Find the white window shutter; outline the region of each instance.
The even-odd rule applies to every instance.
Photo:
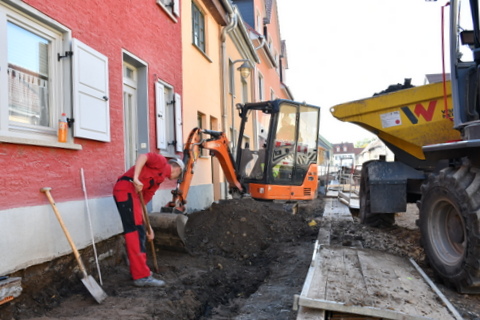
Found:
[[[180,15],[180,0],[172,0],[174,4],[173,8],[173,12],[178,18]]]
[[[73,54],[72,58],[73,66],[72,70],[73,84],[73,100],[74,136],[76,137],[108,142],[111,140],[110,135],[109,94],[108,73],[108,58],[77,39],[73,39],[72,44]]]
[[[167,149],[166,136],[166,121],[165,104],[164,85],[157,82],[155,84],[156,106],[156,123],[157,145],[157,149]]]
[[[176,144],[176,151],[178,152],[182,152],[183,150],[183,132],[182,111],[181,98],[180,94],[176,93],[175,94],[175,130],[176,138],[175,136]]]

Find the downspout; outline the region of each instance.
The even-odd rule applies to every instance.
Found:
[[[237,23],[237,17],[236,13],[232,10],[229,14],[229,23],[222,29],[220,41],[221,41],[221,50],[220,54],[221,68],[221,83],[223,84],[222,97],[222,131],[226,133],[228,129],[227,126],[227,109],[228,107],[227,102],[228,88],[229,82],[227,78],[228,72],[228,64],[226,52],[226,44],[227,34],[236,27]]]
[[[258,40],[259,38],[261,42],[258,47],[254,48],[255,52],[260,49],[264,47],[266,45],[266,41],[264,36],[263,35],[259,35]],[[255,85],[255,81],[252,80],[251,83],[252,96],[254,96],[254,101],[257,102],[260,100],[257,94],[255,94],[256,90]],[[268,98],[264,97],[264,100],[270,100],[270,98]],[[257,74],[258,73],[254,72],[254,76],[257,76]],[[255,71],[257,71],[256,67],[255,66]]]
[[[226,134],[228,129],[227,126],[227,107],[228,109],[227,103],[228,87],[229,81],[224,81],[227,79],[228,71],[228,64],[226,50],[226,44],[227,34],[234,29],[237,25],[237,16],[235,12],[226,0],[226,5],[229,15],[229,23],[222,29],[220,37],[221,45],[220,49],[221,79],[222,85],[223,83],[221,105],[222,103],[222,121],[222,131]],[[225,179],[224,183],[222,198],[227,200],[228,194],[228,184]]]
[[[265,37],[261,35],[259,35],[258,39],[261,39],[261,44],[260,42],[259,46],[254,49],[256,51],[261,48],[264,47],[265,43],[266,45]]]

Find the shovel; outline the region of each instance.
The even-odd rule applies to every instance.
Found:
[[[138,192],[141,203],[143,212],[143,214],[146,226],[147,232],[150,232],[151,226],[147,210],[143,196],[142,192]],[[154,267],[156,273],[158,273],[159,269],[157,261],[155,248],[154,243],[153,241],[149,241],[151,245]]]
[[[76,259],[83,274],[83,278],[81,279],[83,283],[90,293],[95,299],[99,304],[108,296],[98,284],[92,276],[88,275],[85,267],[82,261],[79,253],[68,231],[58,210],[52,196],[50,192],[51,188],[46,187],[39,190],[44,193],[45,193],[52,207],[62,229],[63,230],[72,249]]]

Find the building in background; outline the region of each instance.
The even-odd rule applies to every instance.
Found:
[[[226,132],[230,140],[234,143],[236,130],[234,126],[237,113],[235,107],[237,103],[244,103],[252,100],[252,77],[248,74],[259,61],[240,14],[236,8],[227,0],[214,1],[210,0],[192,1],[182,1],[182,31],[183,80],[184,95],[183,97],[184,113],[189,115],[183,117],[183,136],[187,138],[191,130],[197,127],[205,129]],[[189,193],[188,200],[188,210],[197,210],[206,208],[213,202],[226,197],[226,189],[223,184],[225,180],[218,161],[206,150],[197,161],[195,173]],[[249,66],[246,71],[240,67]]]
[[[338,171],[344,168],[353,168],[357,164],[356,159],[357,155],[361,152],[362,148],[355,148],[353,143],[347,142],[341,142],[343,143],[333,144],[333,150],[334,164]]]
[[[358,155],[356,164],[360,165],[369,160],[374,160],[383,159],[387,161],[394,161],[394,154],[380,139],[376,138],[367,145]]]

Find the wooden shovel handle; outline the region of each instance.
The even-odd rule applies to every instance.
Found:
[[[148,217],[146,205],[144,200],[142,192],[138,192],[138,193],[142,207],[144,219],[145,224],[146,224],[147,231],[148,233],[151,227],[149,217]]]
[[[40,189],[40,191],[44,193],[45,193],[51,205],[59,223],[73,251],[75,257],[84,276],[84,277],[88,276],[86,270],[86,269],[80,257],[80,255],[71,237],[69,232],[66,227],[60,214],[57,208],[53,198],[50,192],[51,188],[47,187]]]
[[[138,192],[138,193],[142,207],[144,219],[146,225],[147,231],[148,234],[151,230],[151,226],[147,210],[143,196],[142,192]],[[155,272],[159,273],[159,269],[156,256],[156,253],[153,241],[149,241],[151,245],[152,254],[153,256],[153,260]]]

